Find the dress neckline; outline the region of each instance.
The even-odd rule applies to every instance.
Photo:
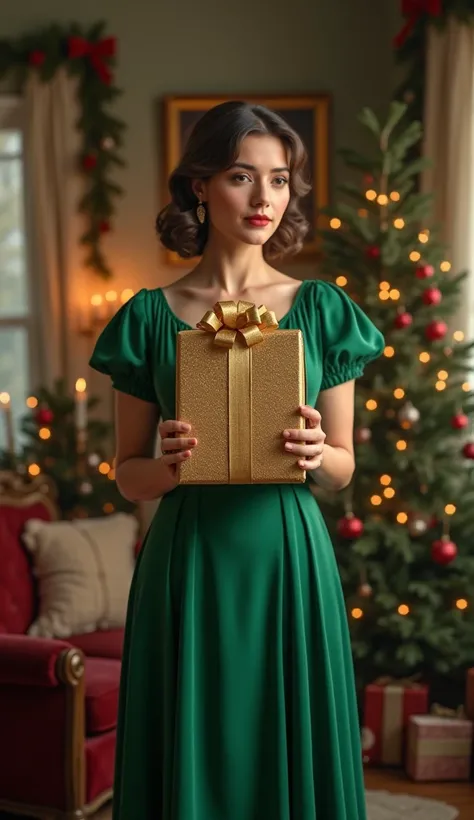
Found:
[[[164,293],[162,288],[158,288],[165,310],[174,322],[183,329],[192,330],[196,329],[179,317],[172,309]],[[303,280],[296,292],[291,306],[284,316],[277,320],[280,326],[288,320],[297,308],[301,300],[303,294],[303,290],[310,280]]]

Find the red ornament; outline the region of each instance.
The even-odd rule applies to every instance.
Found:
[[[401,48],[413,31],[420,17],[427,15],[433,17],[437,17],[441,15],[443,10],[442,0],[402,0],[401,5],[401,11],[406,20],[401,29],[394,38],[393,43],[396,49]]]
[[[433,542],[431,550],[431,557],[434,562],[440,565],[446,565],[452,562],[457,556],[457,545],[447,537],[444,537]]]
[[[425,332],[426,338],[431,341],[435,341],[440,340],[444,338],[448,331],[448,325],[443,321],[439,320],[435,320],[426,327]]]
[[[416,277],[420,279],[425,279],[433,276],[435,272],[434,266],[426,264],[427,265],[422,265],[417,267],[416,272]]]
[[[373,184],[374,180],[374,177],[370,174],[365,174],[363,179],[365,184],[368,185],[369,185]]]
[[[45,61],[46,57],[46,53],[40,50],[33,50],[29,55],[28,61],[31,66],[37,67],[41,67]]]
[[[408,327],[412,324],[413,320],[413,316],[409,313],[405,311],[406,312],[399,313],[396,318],[394,324],[395,328],[400,329],[404,329]]]
[[[352,514],[347,514],[344,518],[340,519],[337,525],[337,531],[340,536],[346,539],[354,539],[359,537],[363,533],[364,527],[363,522]]]
[[[474,460],[474,442],[467,442],[464,446],[462,452],[465,458],[469,459]]]
[[[451,426],[455,429],[463,429],[468,426],[469,422],[469,417],[462,413],[458,413],[452,417],[451,422]]]
[[[432,287],[426,289],[423,293],[422,298],[425,305],[431,306],[440,304],[442,297],[442,292],[438,288]]]
[[[366,255],[369,259],[373,259],[374,260],[379,258],[380,256],[380,248],[377,246],[368,246],[366,250]]]
[[[39,408],[35,415],[35,419],[38,425],[50,425],[54,419],[54,415],[53,411],[49,408],[45,407],[46,408]]]
[[[371,440],[372,434],[370,428],[364,427],[356,428],[354,432],[354,441],[358,444],[362,444],[366,443]]]
[[[84,170],[89,171],[93,170],[97,164],[97,156],[93,154],[88,154],[83,157],[82,163]]]
[[[100,233],[104,234],[110,232],[111,228],[110,223],[106,220],[102,220],[99,225],[99,229]]]

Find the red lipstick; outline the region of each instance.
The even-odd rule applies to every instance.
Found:
[[[254,215],[245,219],[252,225],[256,227],[264,227],[268,225],[271,220],[267,216],[263,215]]]

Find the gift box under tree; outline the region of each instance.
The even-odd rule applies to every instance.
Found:
[[[365,764],[395,766],[403,765],[406,732],[411,715],[424,715],[428,710],[428,687],[409,679],[398,680],[387,677],[379,679],[365,688],[364,716],[362,736],[363,760]]]
[[[408,733],[406,772],[415,781],[452,781],[469,780],[471,767],[473,724],[470,720],[459,718],[450,718],[437,715],[412,715],[409,720]]]

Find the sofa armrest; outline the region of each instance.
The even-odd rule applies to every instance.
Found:
[[[51,639],[34,638],[23,635],[0,635],[0,685],[16,685],[54,687],[62,683],[73,685],[82,677],[84,669],[84,662],[82,652],[66,641]]]

